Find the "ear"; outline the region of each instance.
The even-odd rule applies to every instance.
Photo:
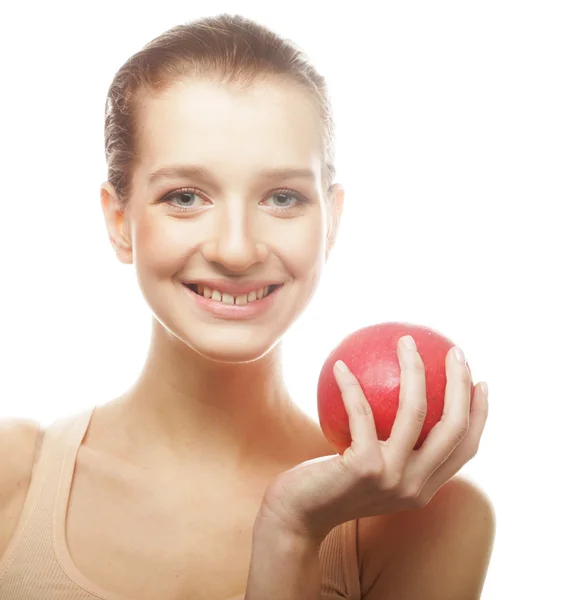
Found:
[[[325,261],[327,261],[334,245],[339,227],[343,208],[345,192],[343,187],[339,184],[333,184],[329,190],[328,203],[328,220],[327,235],[325,257]]]
[[[107,181],[102,184],[100,189],[101,201],[101,205],[110,241],[120,261],[125,264],[131,264],[133,259],[131,243],[125,232],[128,227],[128,223],[126,217],[126,208],[122,206],[112,185]]]

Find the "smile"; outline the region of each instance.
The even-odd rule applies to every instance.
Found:
[[[227,305],[232,305],[243,306],[248,304],[265,298],[277,288],[281,285],[271,285],[257,289],[241,295],[234,295],[227,293],[222,293],[217,290],[213,290],[206,286],[201,284],[186,284],[186,286],[196,294],[210,300]]]

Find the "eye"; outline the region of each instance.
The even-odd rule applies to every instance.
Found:
[[[175,191],[169,194],[162,199],[161,202],[166,203],[171,203],[172,207],[179,211],[188,211],[199,208],[202,204],[202,199],[199,190],[192,188],[184,188]],[[180,205],[174,204],[173,201],[181,199],[185,201]],[[201,203],[195,201],[196,199],[200,199]]]
[[[288,210],[296,208],[303,204],[308,203],[308,200],[298,193],[288,189],[284,189],[280,190],[273,191],[267,198],[266,201],[273,200],[272,207],[279,210]]]

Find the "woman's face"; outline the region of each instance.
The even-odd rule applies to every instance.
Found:
[[[271,349],[308,304],[317,285],[331,244],[327,237],[328,216],[321,185],[321,120],[306,92],[293,85],[261,82],[245,90],[208,82],[185,81],[143,103],[139,116],[139,161],[133,172],[133,191],[123,218],[108,183],[103,186],[103,205],[111,238],[119,238],[121,225],[128,241],[128,247],[117,249],[122,262],[134,262],[140,287],[157,320],[178,339],[204,357],[223,362],[240,362],[258,359]],[[340,186],[332,186],[331,195],[338,219],[344,192]],[[270,173],[280,169],[300,171],[296,174]]]

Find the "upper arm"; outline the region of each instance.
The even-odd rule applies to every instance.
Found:
[[[359,537],[359,550],[363,552],[362,578],[363,600],[467,600],[479,600],[485,579],[494,541],[496,519],[492,504],[483,492],[469,481],[456,477],[443,486],[424,508],[372,518],[363,524],[362,537]]]
[[[39,424],[31,420],[19,419],[5,419],[0,422],[0,560],[3,555],[17,526],[28,490],[34,465],[43,436],[43,432]]]

